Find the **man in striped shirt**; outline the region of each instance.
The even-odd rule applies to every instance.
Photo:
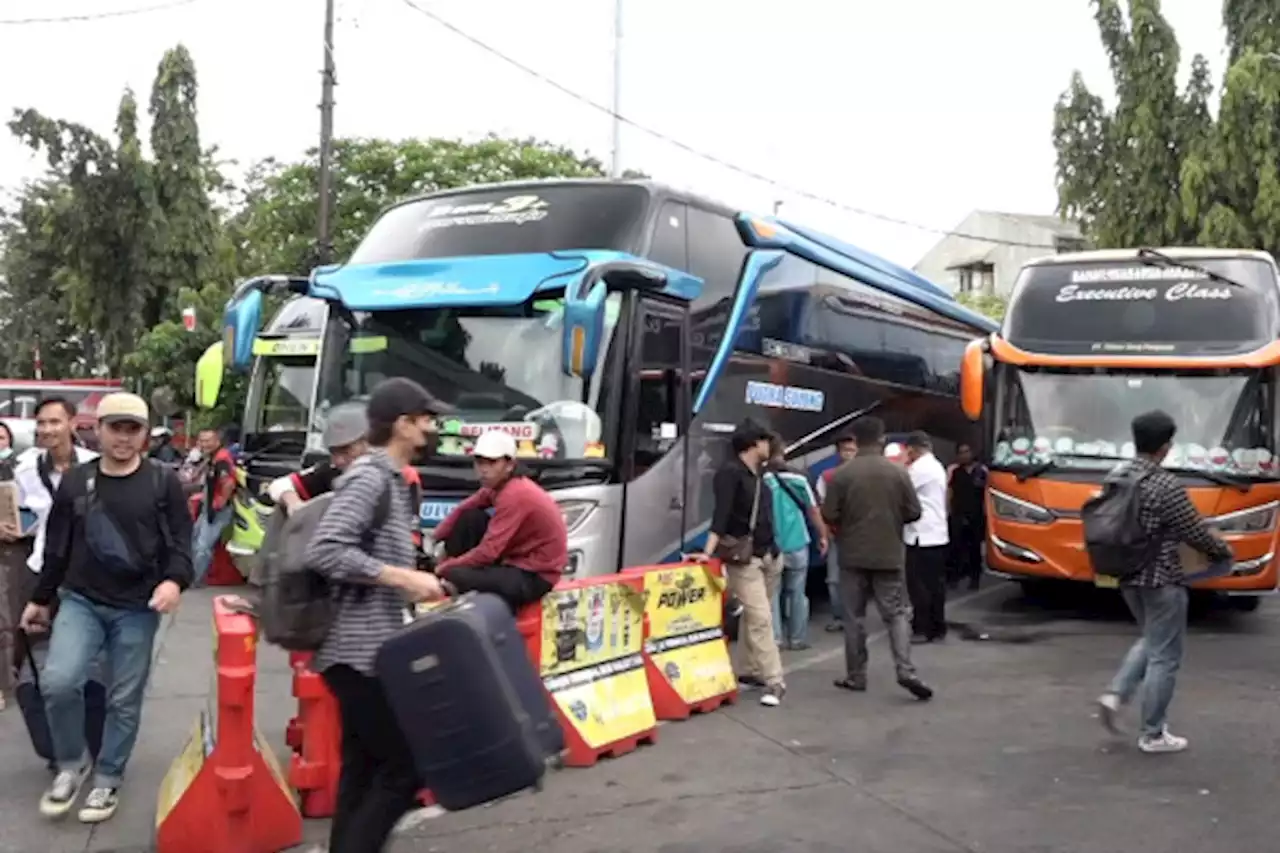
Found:
[[[399,819],[415,805],[418,783],[409,747],[374,672],[374,657],[384,641],[404,626],[405,602],[440,599],[443,589],[434,575],[416,570],[411,489],[401,473],[436,430],[436,416],[443,408],[415,381],[393,377],[373,388],[367,410],[371,451],[353,463],[337,483],[336,490],[307,551],[307,563],[332,584],[337,605],[333,623],[312,664],[337,700],[342,726],[341,773],[329,844],[330,851],[380,850]],[[390,507],[381,519],[377,507],[386,505],[389,491]]]
[[[1143,475],[1139,485],[1141,525],[1150,538],[1149,556],[1141,569],[1121,582],[1123,597],[1142,633],[1128,652],[1106,692],[1098,700],[1101,721],[1112,732],[1118,731],[1116,718],[1122,706],[1142,687],[1142,730],[1137,746],[1145,753],[1180,752],[1188,747],[1188,739],[1170,733],[1166,720],[1182,659],[1187,623],[1188,596],[1178,548],[1183,543],[1206,555],[1214,564],[1233,559],[1229,546],[1212,534],[1174,474],[1160,466],[1170,450],[1177,426],[1166,412],[1154,411],[1137,416],[1131,426],[1136,453],[1132,466]]]

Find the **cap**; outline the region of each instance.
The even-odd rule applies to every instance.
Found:
[[[365,437],[368,429],[368,421],[365,404],[350,402],[337,405],[328,414],[323,434],[323,441],[326,448],[336,448],[349,445]]]
[[[427,414],[439,415],[450,413],[453,408],[434,397],[422,386],[413,380],[403,377],[393,377],[382,381],[373,388],[367,406],[367,418],[369,422],[388,424],[395,422],[401,416],[413,416]]]
[[[149,410],[146,402],[140,397],[134,394],[125,392],[114,392],[104,396],[97,405],[96,416],[101,423],[108,423],[130,421],[137,423],[145,427],[149,424]]]
[[[475,458],[494,460],[502,458],[516,459],[517,447],[515,439],[506,432],[499,430],[490,430],[481,434],[475,444],[471,455]]]
[[[926,449],[931,447],[931,440],[928,434],[921,430],[917,430],[910,433],[906,438],[905,445],[910,448],[921,449]]]
[[[162,426],[157,426],[152,429],[150,435],[153,438],[157,438],[168,437],[172,435],[172,430],[165,426],[161,425]]]

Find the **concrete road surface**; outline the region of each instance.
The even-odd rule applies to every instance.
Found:
[[[658,744],[590,769],[556,772],[544,791],[457,815],[424,809],[407,817],[392,848],[396,853],[524,853],[541,845],[561,853],[729,853],[881,853],[980,851],[984,853],[1114,853],[1127,849],[1206,853],[1273,848],[1274,801],[1279,785],[1277,730],[1280,636],[1271,601],[1255,614],[1216,611],[1197,620],[1170,723],[1193,744],[1180,756],[1147,756],[1102,732],[1090,705],[1133,637],[1133,627],[1111,600],[1073,593],[1052,605],[1025,602],[1017,588],[999,584],[955,604],[948,615],[1028,643],[950,641],[915,649],[921,672],[939,691],[933,703],[917,703],[896,687],[883,640],[873,647],[871,690],[862,696],[836,690],[830,683],[842,673],[837,635],[824,634],[815,618],[815,649],[787,654],[789,693],[782,708],[768,710],[751,701],[692,721],[662,726]],[[27,749],[17,713],[0,714],[0,851],[55,850],[131,851],[148,849],[156,787],[208,690],[208,630],[206,601],[191,600],[165,635],[125,805],[114,822],[90,831],[70,823],[49,827],[33,813],[44,776]],[[291,709],[283,660],[266,653],[259,702],[259,724],[277,740]],[[307,835],[321,841],[325,826],[314,822]]]

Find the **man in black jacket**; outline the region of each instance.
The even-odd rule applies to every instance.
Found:
[[[162,614],[172,612],[192,579],[191,522],[179,477],[171,470],[145,459],[149,413],[146,403],[134,394],[114,393],[102,398],[97,411],[102,457],[69,470],[56,491],[48,522],[43,568],[31,601],[22,614],[22,627],[29,631],[49,627],[51,603],[60,599],[41,682],[58,773],[39,803],[44,816],[57,819],[71,810],[93,769],[93,783],[78,816],[83,823],[96,823],[109,819],[116,811],[121,780],[137,738],[155,636]],[[101,649],[109,667],[108,702],[103,741],[95,768],[85,749],[84,686],[89,668]]]

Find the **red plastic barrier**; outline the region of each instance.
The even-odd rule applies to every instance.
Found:
[[[638,578],[644,586],[645,600],[644,662],[647,680],[656,715],[661,720],[685,720],[693,713],[706,713],[737,701],[738,689],[723,628],[723,597],[725,585],[722,567],[718,560],[704,565],[695,563],[634,567],[623,570],[622,575]]]
[[[302,842],[301,815],[271,749],[254,724],[254,692],[256,677],[256,627],[251,617],[230,610],[221,598],[214,600],[214,626],[217,664],[216,717],[212,732],[204,714],[182,753],[176,758],[162,782],[157,805],[156,853],[275,853]]]
[[[298,715],[290,722],[286,732],[286,740],[295,753],[291,758],[288,773],[289,784],[298,791],[301,803],[301,813],[308,818],[331,817],[336,807],[338,781],[341,769],[341,723],[337,703],[320,676],[309,668],[312,653],[292,652],[289,657],[293,675],[292,691],[298,702]]]
[[[528,608],[519,615],[520,628],[552,701],[557,718],[565,732],[567,750],[564,760],[565,766],[593,766],[601,757],[622,755],[657,740],[657,723],[645,676],[642,651],[644,634],[643,578],[614,576],[563,582],[544,598],[539,607]]]

